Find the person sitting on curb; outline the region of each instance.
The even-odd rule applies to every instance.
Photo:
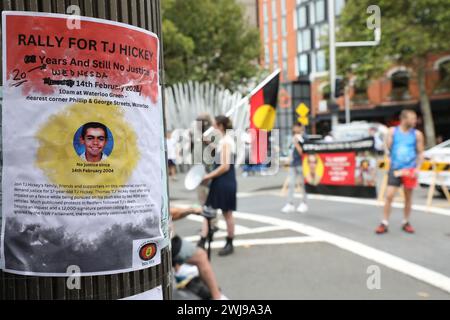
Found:
[[[211,295],[213,300],[226,300],[227,298],[221,293],[211,264],[208,258],[206,251],[200,248],[188,241],[183,239],[174,233],[174,228],[172,223],[171,227],[172,241],[172,261],[173,265],[181,265],[185,263],[196,266],[198,269],[200,277],[210,290]],[[173,221],[180,220],[192,214],[199,215],[203,212],[201,208],[182,208],[170,207],[170,213]]]

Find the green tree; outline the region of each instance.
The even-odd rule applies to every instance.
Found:
[[[166,19],[162,22],[164,46],[164,55],[165,73],[167,82],[171,84],[173,82],[184,82],[189,80],[189,73],[188,62],[191,58],[194,52],[195,45],[192,39],[182,34],[177,27],[172,21]]]
[[[257,74],[259,70],[258,59],[260,52],[259,32],[256,28],[248,26],[244,18],[243,8],[233,0],[163,0],[163,27],[166,79],[168,84],[190,80],[207,81],[229,89],[235,90]]]
[[[424,122],[425,134],[428,146],[433,146],[436,142],[434,124],[431,109],[429,95],[426,88],[427,58],[432,54],[450,50],[450,42],[446,40],[450,29],[450,8],[448,0],[380,0],[376,1],[370,0],[349,0],[338,22],[339,28],[337,34],[338,41],[359,41],[374,40],[373,31],[367,28],[366,21],[369,16],[366,11],[369,6],[375,4],[381,8],[381,23],[382,37],[380,46],[372,47],[340,48],[337,51],[338,70],[344,74],[355,75],[360,79],[373,79],[381,76],[387,69],[395,64],[403,65],[413,70],[413,75],[417,80],[420,92],[420,104]]]

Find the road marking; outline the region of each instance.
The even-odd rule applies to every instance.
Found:
[[[242,246],[270,245],[292,244],[319,242],[323,240],[315,237],[307,236],[303,236],[299,237],[287,237],[277,238],[247,239],[233,240],[233,246],[237,247]],[[215,241],[211,243],[211,248],[215,249],[222,248],[225,246],[226,241]]]
[[[277,218],[252,213],[234,212],[235,217],[239,219],[254,221],[261,223],[265,223],[282,227],[292,230],[323,241],[355,254],[383,265],[391,269],[410,276],[414,278],[450,293],[450,278],[442,274],[393,255],[355,241],[323,230],[290,220],[284,220]]]
[[[236,236],[237,235],[247,235],[252,234],[265,233],[277,231],[286,230],[284,227],[274,226],[267,226],[263,227],[249,229],[248,231],[244,231],[238,232],[240,231],[235,231]],[[193,242],[198,241],[200,238],[199,234],[194,236],[184,237],[185,240]],[[215,233],[214,236],[215,240],[217,238],[222,238],[227,236],[226,232],[221,231]]]
[[[300,233],[306,235],[304,242],[307,242],[306,238],[311,238],[311,241],[323,241],[385,266],[391,269],[407,275],[440,289],[450,294],[450,278],[445,275],[406,260],[388,253],[338,235],[304,224],[290,220],[286,220],[252,213],[234,212],[235,218],[267,224]],[[356,199],[343,197],[316,195],[310,195],[310,197],[319,200],[324,200],[351,203],[375,205],[379,205],[378,201],[363,199]],[[241,232],[251,232],[252,229],[245,227],[235,229]],[[200,221],[204,219],[200,216],[189,216],[190,220]],[[213,243],[213,248],[220,247],[224,245],[223,241]],[[222,221],[221,227],[226,227],[224,222]],[[252,239],[247,240],[234,240],[237,241],[251,241]],[[281,241],[273,244],[285,244]],[[264,239],[254,239],[259,241]],[[280,238],[284,240],[289,238]]]
[[[309,199],[317,200],[332,201],[336,202],[375,206],[379,207],[383,206],[383,202],[379,202],[378,200],[366,199],[354,198],[338,196],[334,196],[313,194],[308,194]],[[411,206],[414,211],[421,211],[427,213],[431,213],[450,217],[450,210],[444,208],[432,207],[428,207],[424,205],[416,205]],[[238,198],[246,198],[257,195],[270,195],[274,196],[281,197],[280,193],[275,191],[258,191],[260,192],[248,193],[238,193]],[[392,207],[397,208],[403,208],[403,203],[393,202]],[[297,194],[298,195],[293,196],[298,199],[302,198],[302,196]]]
[[[236,224],[235,227],[235,232],[237,233],[241,233],[243,234],[250,231],[250,228]],[[192,221],[201,222],[205,221],[205,218],[201,216],[193,215],[191,215],[187,217],[187,219]],[[217,226],[221,229],[226,229],[226,225],[225,221],[221,220],[219,220],[217,224]]]

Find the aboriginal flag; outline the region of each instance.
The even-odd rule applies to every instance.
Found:
[[[274,128],[276,117],[276,109],[280,77],[279,70],[267,78],[260,86],[256,88],[250,99],[250,128],[252,129],[251,154],[251,164],[260,164],[265,161],[267,156],[268,134]]]

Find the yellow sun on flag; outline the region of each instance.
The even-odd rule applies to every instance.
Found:
[[[253,122],[256,127],[257,128],[263,130],[270,131],[274,128],[275,124],[276,116],[276,112],[275,108],[271,106],[266,104],[267,105],[263,105],[257,109],[253,116]]]
[[[125,121],[123,110],[117,107],[104,104],[80,103],[69,106],[62,111],[52,116],[48,120],[37,132],[36,138],[39,143],[35,164],[43,171],[50,181],[71,196],[80,197],[90,196],[97,197],[109,195],[127,182],[137,165],[140,155],[137,145],[137,136],[132,127]],[[88,163],[80,158],[74,147],[74,141],[75,133],[85,124],[90,122],[98,122],[103,124],[112,132],[114,139],[113,150],[106,160],[96,163]]]

